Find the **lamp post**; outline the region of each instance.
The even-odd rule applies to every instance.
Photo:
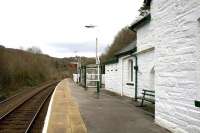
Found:
[[[77,84],[81,82],[81,69],[80,71],[81,65],[81,56],[78,56],[77,53],[79,51],[74,51],[74,55],[76,62],[75,61],[76,67],[76,73],[77,77],[76,78]]]
[[[100,62],[98,54],[98,39],[96,36],[96,58],[97,72],[97,93],[101,92],[100,91]],[[92,25],[86,25],[85,28],[95,28],[98,26]]]
[[[77,83],[76,81],[77,85],[79,81],[78,71],[79,65],[79,60],[77,55],[77,51],[74,51],[75,55],[76,63],[76,79]]]

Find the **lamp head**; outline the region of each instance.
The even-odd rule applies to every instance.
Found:
[[[95,28],[97,26],[93,25],[87,25],[84,27],[89,28]]]

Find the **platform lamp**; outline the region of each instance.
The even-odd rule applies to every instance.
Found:
[[[75,57],[74,55],[76,62],[75,61],[76,65],[76,76],[77,74],[76,79],[76,81],[77,85],[79,81],[78,70],[79,66],[79,62],[77,54],[78,51],[74,51],[74,53]]]
[[[100,91],[100,62],[98,54],[98,39],[96,36],[96,58],[97,72],[97,93],[101,92]],[[94,25],[85,25],[85,28],[93,28],[91,29],[98,27]]]

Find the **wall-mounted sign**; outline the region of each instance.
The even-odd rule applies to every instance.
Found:
[[[200,22],[200,18],[196,19]]]
[[[200,101],[195,100],[197,101],[195,101],[195,106],[198,107],[200,107]]]

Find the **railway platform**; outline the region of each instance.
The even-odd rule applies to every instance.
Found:
[[[43,130],[43,133],[87,133],[85,132],[92,133],[170,133],[165,129],[156,125],[152,116],[148,115],[141,111],[138,107],[134,106],[133,101],[127,98],[112,94],[102,89],[98,96],[95,88],[88,88],[87,90],[81,87],[76,84],[70,79],[63,79],[57,86],[51,99]]]
[[[68,83],[67,79],[63,80],[62,80],[56,87],[51,99],[48,110],[45,120],[44,128],[43,129],[43,133],[85,133],[88,131],[87,130],[80,114],[79,108],[72,95],[71,94],[71,90]]]

